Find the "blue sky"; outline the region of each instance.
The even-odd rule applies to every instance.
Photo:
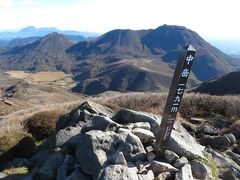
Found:
[[[74,30],[100,32],[106,32],[110,30],[119,28],[124,29],[146,29],[155,28],[164,24],[172,24],[185,26],[197,32],[202,36],[207,38],[236,39],[240,39],[240,25],[238,22],[240,2],[239,0],[0,0],[0,30],[13,29],[18,29],[32,25],[38,27],[56,27],[65,30],[69,29]]]

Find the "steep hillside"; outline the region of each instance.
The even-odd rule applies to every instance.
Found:
[[[232,72],[219,78],[211,80],[201,84],[200,85],[193,88],[192,91],[195,92],[205,93],[213,95],[224,95],[235,94],[239,95],[240,93],[240,83],[239,79],[240,75],[240,71],[235,71],[237,72]]]
[[[69,57],[65,54],[65,50],[74,44],[68,37],[57,33],[52,33],[31,44],[22,47],[18,47],[14,48],[7,52],[1,55],[3,59],[0,63],[2,69],[9,69],[28,70],[32,71],[49,70],[60,70],[69,72],[70,68],[71,68],[72,62]]]

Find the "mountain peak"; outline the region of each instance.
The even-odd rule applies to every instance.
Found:
[[[19,32],[24,33],[24,32],[35,31],[37,30],[37,28],[33,26],[29,26],[24,28],[20,30],[19,31]]]

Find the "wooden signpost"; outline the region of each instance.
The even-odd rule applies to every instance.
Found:
[[[178,112],[181,101],[186,85],[189,76],[196,51],[191,45],[190,45],[186,47],[186,50],[183,55],[179,58],[178,63],[176,67],[171,86],[168,96],[162,119],[160,127],[160,131],[156,139],[155,149],[156,151],[163,150],[166,148],[168,141],[170,137],[173,126],[176,119],[177,112]]]

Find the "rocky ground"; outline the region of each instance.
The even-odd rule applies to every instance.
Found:
[[[85,180],[123,180],[127,179],[132,180],[160,180],[169,179],[182,180],[201,179],[205,180],[212,179],[240,179],[240,135],[234,132],[227,132],[224,134],[218,130],[227,121],[221,117],[215,120],[213,124],[207,123],[204,119],[192,118],[182,123],[176,122],[173,129],[169,143],[165,151],[161,153],[154,151],[155,137],[158,133],[161,120],[161,116],[125,109],[115,112],[111,109],[95,103],[89,102],[85,102],[76,109],[67,114],[61,116],[56,125],[56,132],[40,145],[36,148],[30,136],[22,136],[25,138],[20,138],[17,148],[13,147],[4,152],[4,148],[0,148],[0,159],[2,172],[0,174],[0,178],[11,179],[40,179],[44,180],[51,179],[64,180],[62,179],[72,180],[76,179]],[[6,169],[17,169],[22,168],[27,173],[18,173],[18,175],[11,175]],[[0,143],[5,139],[1,138]]]

